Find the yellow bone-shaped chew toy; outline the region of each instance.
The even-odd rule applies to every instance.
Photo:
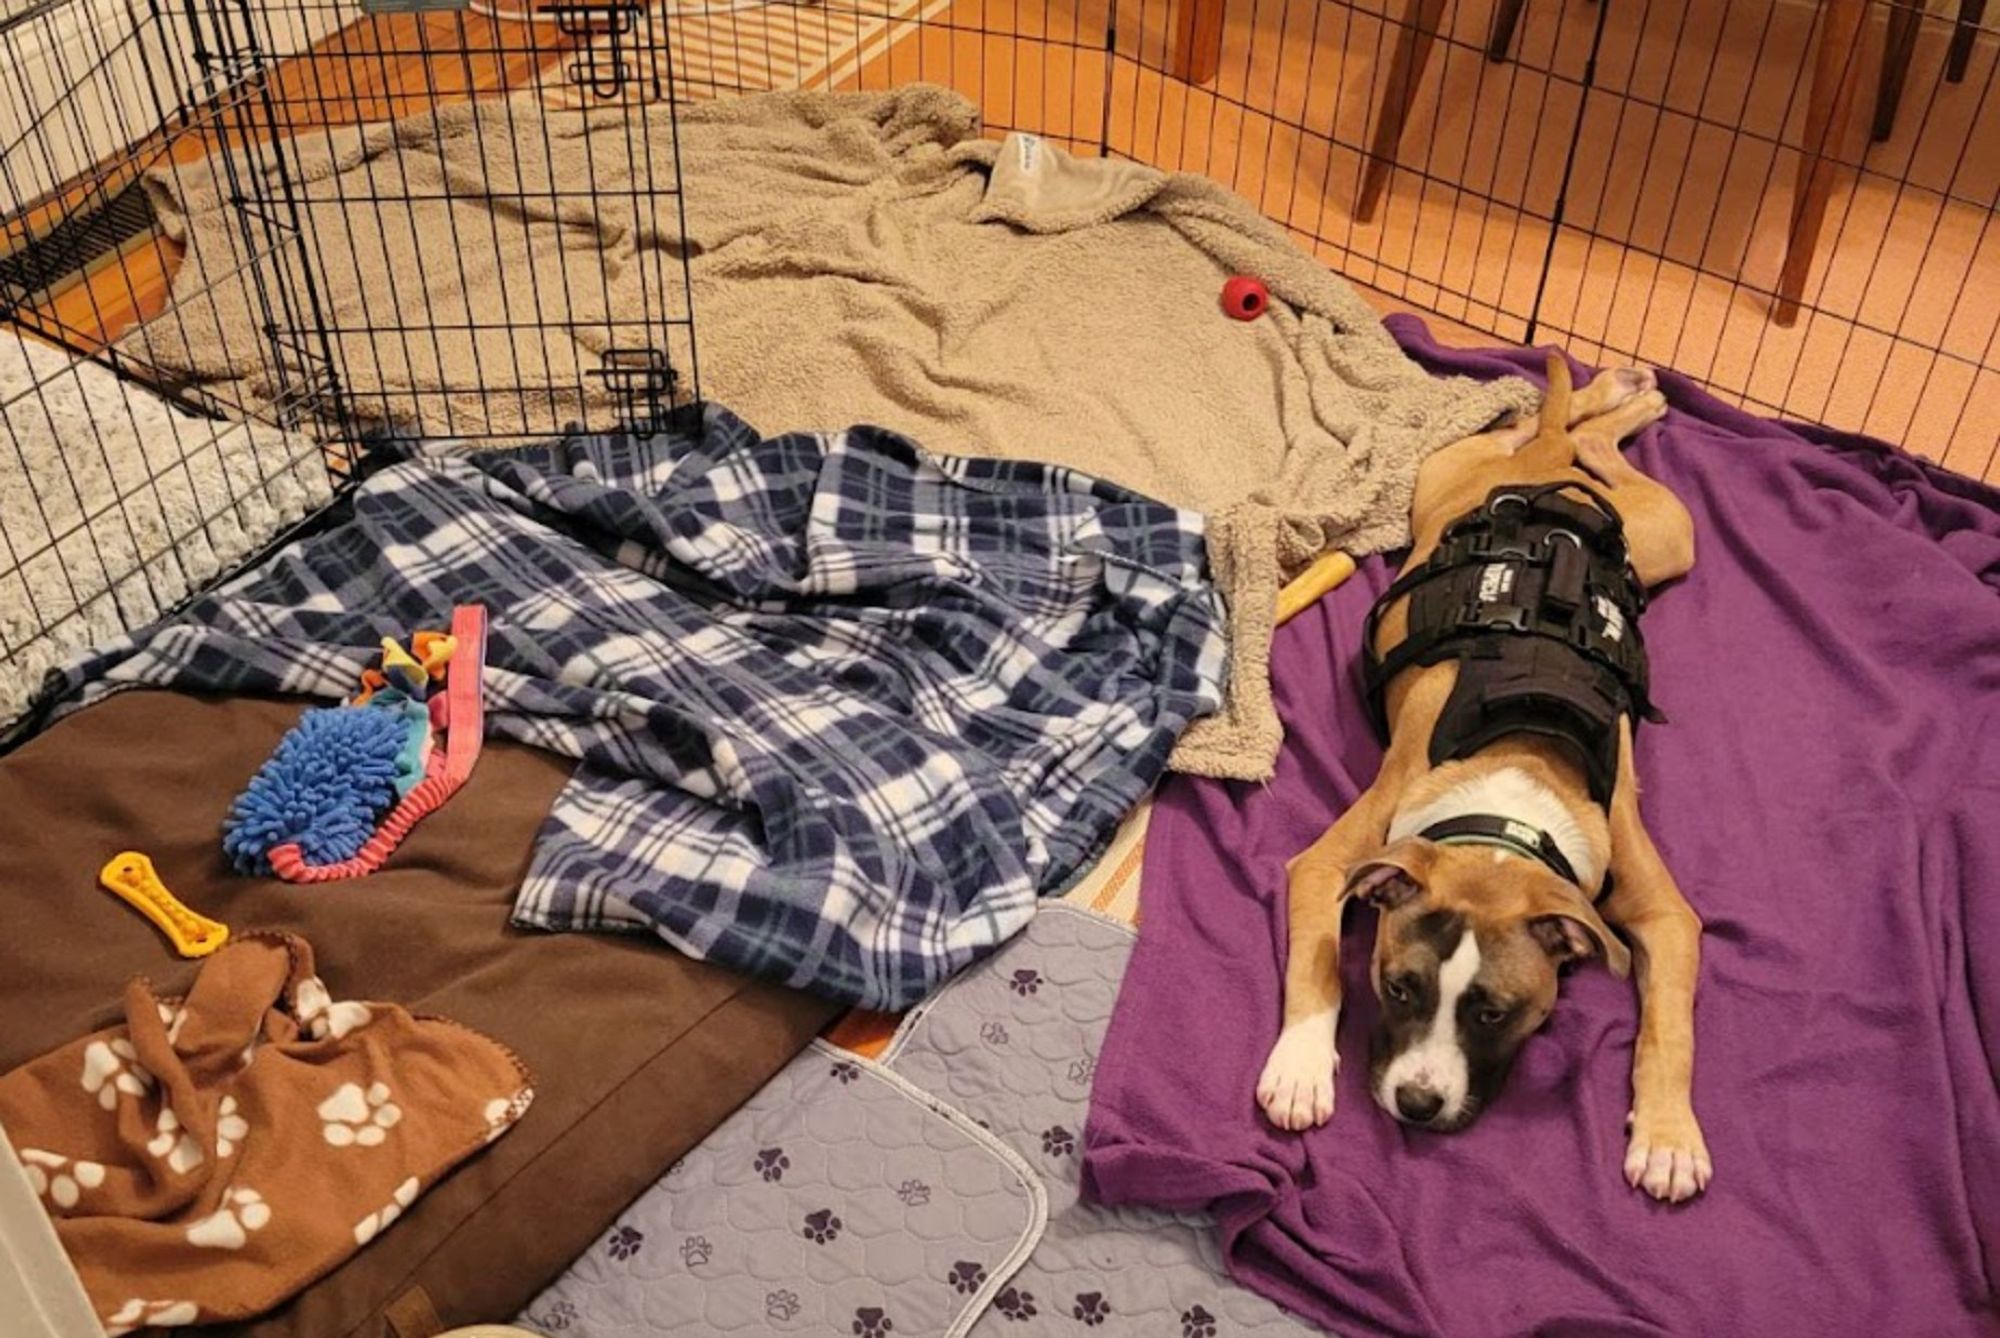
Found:
[[[226,925],[197,914],[181,903],[162,883],[148,855],[135,851],[124,851],[113,857],[100,871],[100,882],[105,888],[131,905],[163,932],[181,957],[196,958],[211,954],[225,944],[230,934]]]
[[[1284,624],[1339,586],[1355,572],[1356,565],[1352,557],[1343,552],[1334,551],[1322,555],[1285,586],[1279,593],[1274,621],[1277,626]]]

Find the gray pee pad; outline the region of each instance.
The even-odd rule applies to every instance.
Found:
[[[1079,1200],[1080,1141],[1096,1059],[1135,936],[1128,926],[1052,901],[1010,945],[949,983],[904,1021],[880,1064],[816,1043],[662,1179],[522,1315],[521,1322],[544,1332],[588,1338],[742,1332],[872,1338],[948,1338],[1053,1334],[1182,1338],[1318,1332],[1226,1279],[1201,1219],[1102,1207]]]

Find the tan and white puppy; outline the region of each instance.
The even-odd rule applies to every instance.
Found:
[[[1431,765],[1430,738],[1457,678],[1455,660],[1402,671],[1388,686],[1390,745],[1374,785],[1289,867],[1289,944],[1282,1030],[1258,1081],[1257,1100],[1274,1124],[1293,1131],[1319,1125],[1333,1114],[1341,918],[1348,899],[1367,898],[1381,911],[1370,975],[1382,1007],[1374,1037],[1370,1087],[1377,1104],[1404,1123],[1438,1131],[1462,1129],[1495,1097],[1522,1042],[1546,1020],[1557,1001],[1559,967],[1599,958],[1621,977],[1636,969],[1641,1016],[1634,1065],[1625,1179],[1659,1200],[1684,1201],[1708,1186],[1713,1167],[1691,1104],[1692,1024],[1700,926],[1642,824],[1631,756],[1631,720],[1621,720],[1616,786],[1608,806],[1593,802],[1583,767],[1565,747],[1530,735],[1509,735],[1461,760]],[[1663,416],[1666,402],[1647,371],[1609,371],[1572,396],[1566,364],[1554,357],[1541,419],[1468,439],[1430,456],[1417,477],[1409,570],[1426,561],[1449,523],[1480,506],[1497,485],[1585,484],[1610,501],[1623,520],[1633,569],[1647,588],[1686,574],[1694,560],[1692,522],[1679,499],[1620,455],[1621,439]],[[1578,877],[1571,883],[1539,861],[1489,845],[1439,844],[1415,834],[1467,813],[1512,819],[1549,834]],[[1407,598],[1388,609],[1377,631],[1376,652],[1384,655],[1407,635]]]

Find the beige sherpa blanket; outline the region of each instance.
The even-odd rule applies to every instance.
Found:
[[[346,129],[295,144],[292,157],[341,376],[357,414],[434,434],[545,432],[609,409],[601,381],[586,375],[610,346],[652,341],[644,325],[687,316],[677,257],[690,256],[701,391],[768,431],[882,423],[937,451],[1057,461],[1208,515],[1213,565],[1231,603],[1233,664],[1226,712],[1191,729],[1174,758],[1181,770],[1250,779],[1269,775],[1281,736],[1266,677],[1275,595],[1284,578],[1332,546],[1363,554],[1405,543],[1413,472],[1426,453],[1535,402],[1529,385],[1430,378],[1405,357],[1360,298],[1240,199],[1204,178],[1119,161],[1075,159],[1030,136],[982,140],[977,109],[951,91],[915,85],[882,94],[783,93],[679,109],[685,226],[673,199],[633,198],[634,144],[658,146],[653,179],[670,173],[668,109],[552,112],[524,98],[457,106],[415,120]],[[241,261],[239,230],[219,184],[184,166],[150,181],[157,206],[191,245],[176,291],[194,293]],[[249,322],[240,284],[223,284],[215,308],[142,330],[152,361],[227,381],[239,403],[264,391],[265,369],[224,360],[251,338],[178,343],[180,333]],[[1219,288],[1235,272],[1262,276],[1276,300],[1266,318],[1243,324],[1221,314]],[[539,319],[566,328],[366,334],[369,326],[534,324]],[[686,347],[666,350],[687,370]]]

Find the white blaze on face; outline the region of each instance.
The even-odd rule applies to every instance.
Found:
[[[1378,1102],[1391,1113],[1396,1110],[1395,1094],[1400,1085],[1413,1084],[1439,1094],[1444,1104],[1436,1119],[1447,1122],[1462,1114],[1468,1092],[1468,1063],[1459,1038],[1457,1021],[1459,1001],[1478,973],[1481,959],[1474,932],[1468,925],[1439,969],[1437,1007],[1424,1034],[1386,1066],[1375,1095]]]

